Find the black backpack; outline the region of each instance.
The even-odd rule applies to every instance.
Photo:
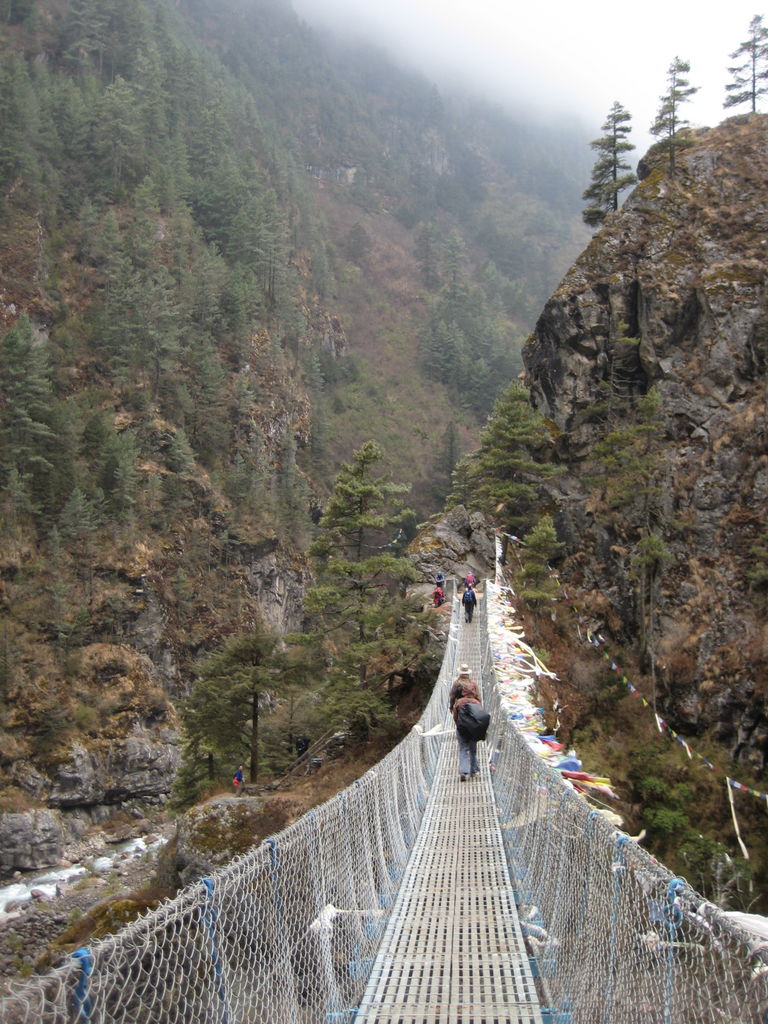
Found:
[[[457,727],[463,738],[477,741],[485,739],[490,721],[490,715],[479,703],[467,702],[460,706],[457,717]]]

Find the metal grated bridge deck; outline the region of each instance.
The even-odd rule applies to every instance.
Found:
[[[539,1024],[542,1016],[517,914],[487,764],[483,764],[484,743],[478,747],[481,774],[465,783],[460,783],[453,720],[446,717],[447,734],[430,741],[442,743],[437,773],[419,833],[367,988],[355,1018],[355,1024]],[[461,659],[468,662],[479,679],[479,653],[474,651],[473,626],[463,627]]]

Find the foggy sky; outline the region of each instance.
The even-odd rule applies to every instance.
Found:
[[[727,68],[735,63],[729,56],[748,38],[751,17],[764,12],[751,0],[720,0],[715,9],[705,0],[652,0],[624,6],[612,0],[557,0],[547,3],[533,0],[397,0],[292,0],[295,11],[310,24],[323,25],[376,42],[408,66],[417,68],[440,84],[464,82],[478,91],[517,110],[528,107],[534,115],[547,112],[568,114],[583,124],[587,139],[596,137],[615,99],[631,112],[637,158],[656,140],[648,132],[667,87],[666,72],[675,56],[691,63],[689,82],[700,90],[680,111],[692,126],[715,125],[726,117],[749,111],[748,106],[724,109],[725,83],[731,80]]]

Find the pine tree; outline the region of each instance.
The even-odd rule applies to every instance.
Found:
[[[50,426],[50,407],[52,391],[46,346],[35,342],[32,326],[25,313],[0,342],[0,470],[5,476],[14,469],[27,486],[34,501],[47,493],[47,484],[54,467],[50,458],[50,448],[55,436]]]
[[[521,570],[518,577],[520,594],[531,607],[537,607],[550,603],[559,596],[560,588],[558,580],[552,572],[549,563],[563,550],[563,544],[558,541],[552,518],[545,514],[525,536],[525,544],[520,550]]]
[[[662,575],[671,558],[662,536],[663,512],[662,485],[665,468],[663,453],[664,425],[659,392],[654,388],[637,400],[635,408],[627,401],[623,423],[611,431],[593,447],[599,473],[591,482],[601,487],[601,492],[594,506],[601,509],[602,523],[626,546],[633,545],[630,574],[637,583],[637,623],[643,645],[644,654],[649,658],[652,676],[654,672],[653,650]]]
[[[130,83],[119,76],[105,91],[101,97],[95,131],[96,158],[102,173],[101,182],[113,199],[122,198],[124,187],[136,182],[144,168],[141,127],[138,122],[135,105],[135,91]]]
[[[167,91],[163,66],[163,60],[156,42],[152,41],[147,47],[137,54],[134,79],[137,104],[140,114],[146,144],[151,147],[158,158],[164,159],[167,153],[169,132],[166,114]]]
[[[450,492],[446,500],[446,505],[448,509],[461,505],[466,507],[470,505],[475,494],[475,483],[473,475],[473,459],[475,452],[459,459],[452,473],[451,478]]]
[[[222,780],[238,763],[248,761],[250,780],[256,780],[259,770],[259,727],[261,711],[270,706],[274,692],[280,688],[280,680],[271,660],[278,638],[264,631],[231,637],[219,651],[204,661],[182,710],[185,745],[186,775]]]
[[[136,504],[138,484],[138,474],[136,466],[137,456],[137,447],[134,437],[128,433],[118,434],[113,431],[109,435],[102,448],[99,482],[105,496],[108,508],[118,520],[126,521],[131,518]]]
[[[318,649],[306,637],[290,634],[281,638],[263,630],[231,637],[220,650],[202,661],[188,699],[182,705],[182,764],[174,785],[176,803],[186,805],[194,801],[204,787],[213,783],[228,783],[238,763],[248,763],[250,781],[254,781],[265,771],[283,770],[296,757],[287,731],[294,725],[303,730],[318,727],[316,683],[318,676]]]
[[[481,434],[480,448],[470,456],[468,468],[471,482],[471,506],[498,517],[515,533],[520,533],[531,527],[538,517],[536,510],[539,486],[546,479],[558,472],[557,467],[538,458],[536,452],[548,444],[549,438],[543,418],[530,405],[528,390],[514,380],[507,391],[498,399],[489,422]]]
[[[97,501],[89,499],[79,487],[75,487],[70,495],[61,512],[58,525],[60,536],[66,543],[68,550],[73,554],[76,567],[76,574],[81,583],[84,602],[90,606],[93,596],[94,562],[94,549],[93,542],[100,518],[100,514]],[[72,632],[78,625],[78,617],[76,616],[69,633],[71,640]]]
[[[36,175],[37,156],[34,145],[37,132],[38,106],[23,57],[16,53],[6,53],[0,59],[0,184],[4,194],[11,183],[16,179],[26,179],[25,183],[29,185],[29,179]]]
[[[310,397],[312,413],[311,432],[309,454],[311,458],[311,468],[315,479],[327,479],[330,475],[328,466],[331,435],[328,413],[328,400],[326,392],[326,383],[318,352],[311,350],[306,355],[303,363],[305,380]]]
[[[86,199],[81,208],[79,218],[77,235],[78,247],[75,258],[82,263],[95,263],[94,243],[99,229],[99,216],[90,199]]]
[[[466,246],[462,237],[455,231],[451,231],[444,241],[442,257],[443,272],[446,280],[449,297],[455,297],[463,277],[466,260]]]
[[[452,476],[456,468],[460,455],[460,448],[458,432],[454,420],[451,418],[441,436],[440,441],[440,448],[435,463],[434,493],[438,500],[442,501],[450,488]]]
[[[667,78],[669,86],[667,92],[660,98],[661,104],[655,120],[650,129],[651,134],[662,137],[660,146],[669,152],[669,171],[674,175],[676,168],[676,150],[682,145],[680,134],[682,130],[689,127],[689,123],[680,117],[680,106],[698,91],[698,87],[691,87],[686,76],[690,71],[690,64],[675,57],[668,69]]]
[[[638,401],[634,412],[627,403],[622,423],[596,443],[593,452],[601,475],[592,481],[603,485],[600,498],[615,515],[615,525],[625,530],[632,526],[627,516],[627,508],[634,504],[642,513],[638,524],[646,528],[651,524],[659,497],[659,481],[663,466],[660,457],[660,444],[663,437],[663,424],[660,412],[660,398],[657,390],[653,389]]]
[[[413,612],[412,602],[400,597],[404,582],[416,578],[412,562],[396,553],[396,544],[406,512],[400,507],[399,495],[408,489],[374,473],[384,454],[376,443],[370,440],[354,453],[352,462],[342,465],[319,525],[319,535],[310,551],[317,583],[306,596],[306,608],[314,617],[329,659],[331,685],[327,698],[329,715],[363,735],[387,715],[384,694],[373,666],[378,665],[385,679],[418,659],[420,652],[415,648],[404,625],[407,615]]]
[[[221,415],[226,383],[226,372],[213,346],[209,344],[200,344],[190,354],[188,362],[192,375],[192,388],[195,398],[187,418],[190,443],[204,464],[209,467],[213,466],[217,458],[227,451],[229,426],[227,418]]]
[[[181,316],[175,297],[174,283],[169,270],[161,264],[152,268],[142,279],[137,298],[134,335],[139,343],[137,353],[140,365],[149,371],[149,381],[153,397],[157,397],[158,393],[172,375],[178,351],[178,344],[181,327]]]
[[[173,473],[189,479],[195,465],[194,454],[186,434],[183,428],[180,428],[169,436],[165,459],[167,466]]]
[[[67,540],[83,547],[78,549],[81,554],[88,550],[88,544],[98,524],[98,512],[93,501],[88,498],[79,487],[75,487],[69,497],[63,508],[59,518],[59,525],[60,535]]]
[[[592,184],[583,192],[583,198],[591,203],[582,213],[583,220],[591,226],[602,224],[608,212],[618,210],[618,194],[633,184],[638,180],[622,156],[636,147],[626,139],[631,129],[629,112],[618,102],[614,103],[602,128],[604,135],[589,144],[599,155],[592,172]]]
[[[17,24],[25,20],[31,14],[33,7],[32,0],[4,0],[0,6],[0,21],[7,24]]]
[[[640,390],[643,377],[640,361],[640,339],[629,335],[629,328],[626,322],[620,320],[610,334],[606,342],[603,374],[597,385],[598,400],[584,410],[584,416],[593,422],[604,424],[606,431],[625,418]]]
[[[438,262],[437,231],[434,225],[430,223],[424,223],[419,230],[415,239],[414,254],[419,266],[425,286],[430,290],[435,290],[439,287],[440,281]]]
[[[734,81],[725,85],[727,95],[723,105],[726,108],[749,103],[752,113],[756,112],[758,98],[768,93],[768,29],[763,24],[763,15],[755,15],[749,25],[750,36],[730,56],[733,61],[744,57],[743,63],[727,68]]]
[[[655,642],[662,575],[665,569],[674,558],[660,534],[653,531],[642,536],[636,546],[632,561],[630,575],[637,581],[638,622],[643,653],[649,662],[653,689],[653,703],[655,709],[656,676],[655,669]]]
[[[66,51],[66,59],[75,70],[85,70],[91,60],[99,74],[103,71],[104,55],[109,17],[108,4],[96,4],[89,0],[73,0],[65,17],[62,43]]]
[[[348,230],[344,246],[344,249],[348,260],[360,267],[364,267],[370,255],[372,247],[372,242],[369,234],[363,225],[358,221]]]
[[[34,512],[33,505],[24,479],[15,467],[10,470],[6,484],[0,493],[0,535],[7,541],[12,538],[17,540],[30,523]]]

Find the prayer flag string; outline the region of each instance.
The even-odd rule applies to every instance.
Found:
[[[711,771],[717,771],[716,767],[706,758],[693,749],[687,741],[682,737],[659,715],[653,710],[651,705],[633,684],[606,650],[605,642],[599,637],[588,631],[587,640],[603,657],[608,663],[609,667],[619,678],[626,687],[630,695],[639,700],[642,705],[653,712],[658,729],[661,734],[665,732],[684,749],[690,759],[697,759]],[[726,776],[727,783],[729,788],[743,791],[761,800],[768,807],[768,793],[758,791],[732,778]]]

